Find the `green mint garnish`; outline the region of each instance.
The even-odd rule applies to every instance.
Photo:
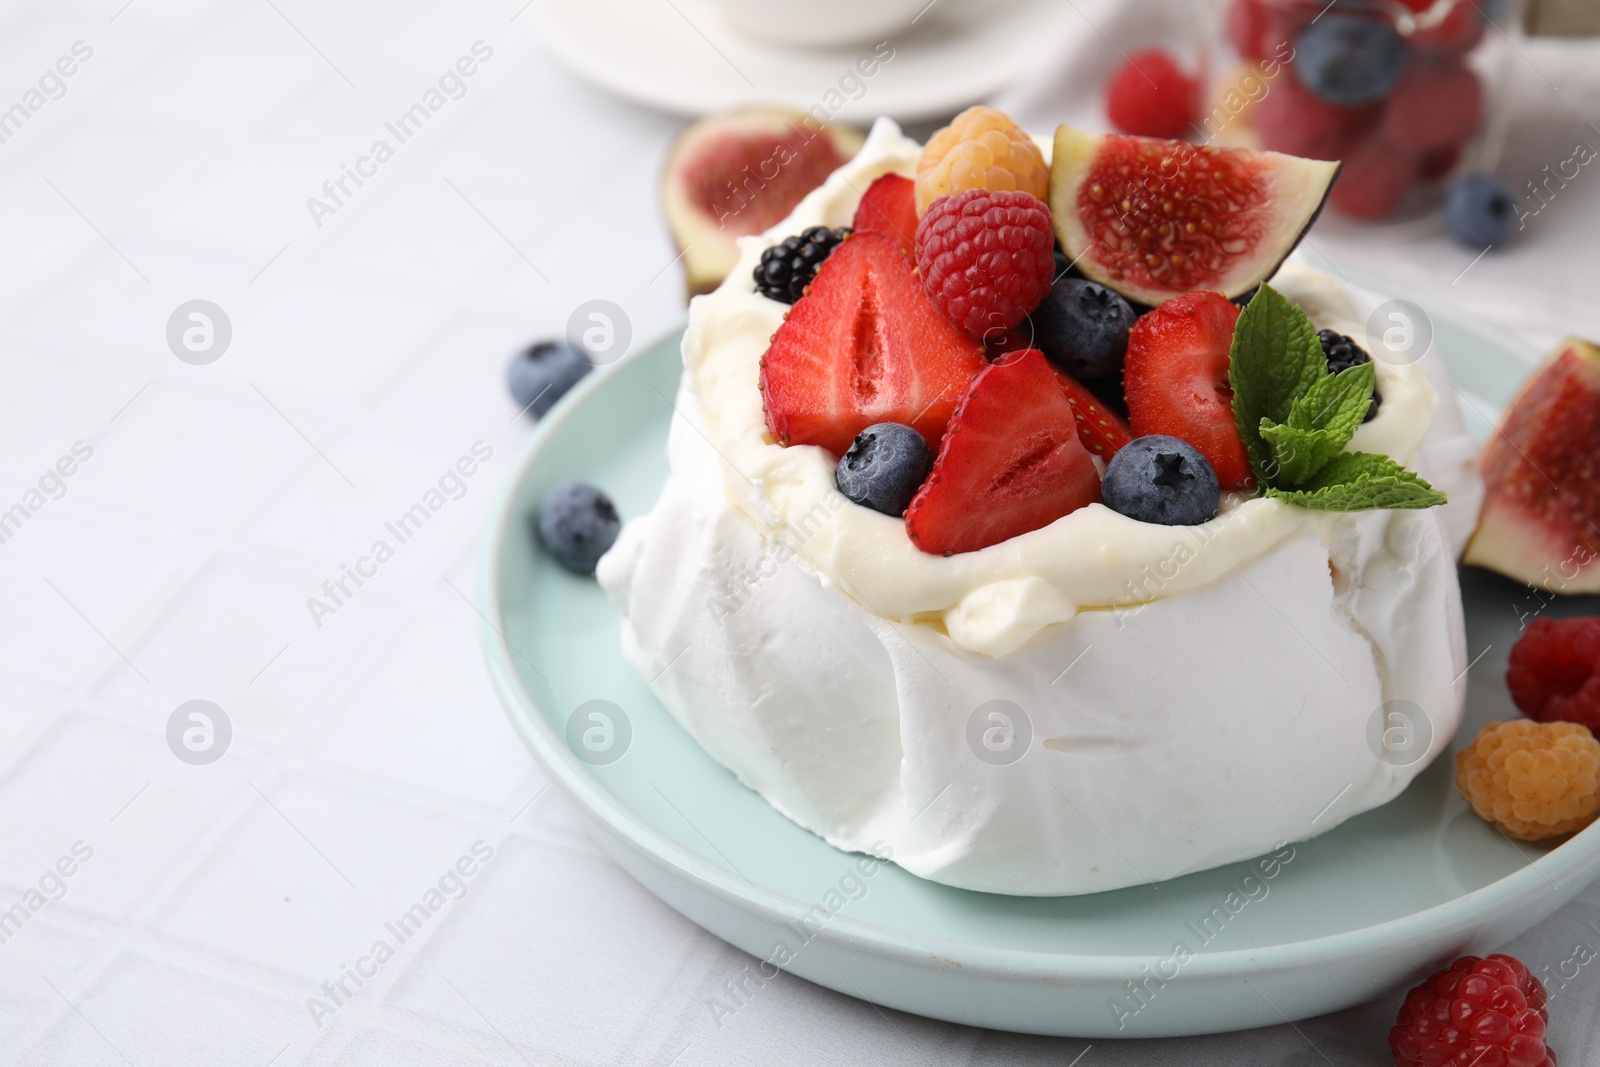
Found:
[[[1385,455],[1344,452],[1370,406],[1375,386],[1375,369],[1371,362],[1331,374],[1315,328],[1304,312],[1264,284],[1239,318],[1230,355],[1230,378],[1236,422],[1258,481],[1267,495],[1311,510],[1350,511],[1383,508],[1425,508],[1445,503],[1445,495]]]
[[[1379,508],[1399,509],[1432,507],[1446,502],[1446,496],[1423,479],[1386,456],[1368,453],[1341,453],[1308,482],[1295,491],[1267,487],[1266,494],[1306,508],[1333,511],[1352,511]]]

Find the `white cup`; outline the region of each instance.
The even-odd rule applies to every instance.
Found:
[[[928,0],[709,0],[734,29],[750,37],[778,45],[808,47],[844,46],[875,42],[896,36],[911,28],[912,20],[930,5]],[[954,6],[959,0],[936,0],[939,6]]]

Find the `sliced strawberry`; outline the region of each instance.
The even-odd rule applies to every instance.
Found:
[[[1127,423],[1110,409],[1085,386],[1068,375],[1057,371],[1057,383],[1074,411],[1079,439],[1088,451],[1108,460],[1122,447],[1131,441],[1133,436]]]
[[[906,257],[890,237],[868,231],[850,236],[824,261],[807,292],[792,308],[762,360],[760,380],[768,426],[776,440],[783,445],[818,445],[837,455],[845,454],[858,432],[878,422],[897,422],[913,426],[931,445],[938,442],[968,383],[985,365],[981,346],[955,328],[932,305]]]
[[[895,174],[886,174],[875,180],[865,193],[856,212],[852,225],[856,232],[878,232],[894,238],[910,258],[916,257],[914,245],[918,222],[915,204],[915,183],[911,179]]]
[[[904,515],[909,537],[923,552],[946,555],[974,551],[1048,525],[1064,515],[1100,500],[1100,477],[1092,459],[1079,438],[1078,412],[1069,400],[1060,375],[1037,349],[1006,354],[975,377],[952,418],[932,472]]]
[[[1089,388],[1058,369],[1059,385],[1077,412],[1079,438],[1089,451],[1107,460],[1133,438],[1127,423]],[[1034,329],[1030,320],[1026,320],[1003,333],[989,337],[985,344],[986,352],[991,361],[999,361],[1002,357],[1034,347]],[[1114,388],[1120,383],[1111,382]]]
[[[1241,310],[1221,294],[1201,291],[1172,299],[1140,318],[1130,333],[1124,380],[1132,431],[1136,437],[1159,434],[1177,437],[1193,445],[1212,463],[1223,489],[1243,489],[1253,484],[1253,475],[1235,421],[1228,375],[1232,337]]]

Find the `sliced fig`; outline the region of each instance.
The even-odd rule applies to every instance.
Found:
[[[1219,292],[1229,297],[1245,294],[1273,275],[1317,217],[1341,165],[1240,148],[1223,148],[1133,136],[1088,134],[1062,124],[1055,134],[1050,200],[1056,232],[1063,249],[1084,274],[1138,303],[1155,306],[1170,298],[1200,289]]]
[[[1564,594],[1600,594],[1600,347],[1572,338],[1562,344],[1519,392],[1486,448],[1480,465],[1487,490],[1477,529],[1466,549],[1463,562],[1489,569],[1534,587]]]
[[[690,296],[711,291],[726,277],[737,261],[736,237],[762,233],[786,217],[802,198],[857,152],[864,140],[858,130],[839,124],[819,124],[815,117],[785,110],[747,109],[702,118],[681,131],[668,154],[662,177],[663,210],[685,267]]]

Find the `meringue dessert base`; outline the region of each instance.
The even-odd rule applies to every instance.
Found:
[[[673,474],[653,512],[629,524],[599,569],[601,583],[623,610],[624,655],[684,727],[711,755],[791,819],[848,852],[884,849],[913,874],[960,888],[1019,895],[1078,895],[1157,881],[1254,856],[1314,836],[1395,797],[1448,741],[1460,720],[1465,683],[1462,611],[1452,554],[1432,513],[1377,511],[1347,517],[1331,545],[1310,534],[1294,537],[1212,586],[1123,608],[1081,612],[1003,658],[967,652],[929,625],[884,620],[825,582],[787,545],[764,538],[715,493]],[[985,763],[969,740],[974,712],[998,699],[1021,708],[1032,740],[1010,764]],[[1432,738],[1426,756],[1384,761],[1371,740],[1387,700],[1423,708]],[[1173,568],[1205,552],[1199,534],[1173,527]],[[674,467],[699,441],[679,417],[670,436]]]

